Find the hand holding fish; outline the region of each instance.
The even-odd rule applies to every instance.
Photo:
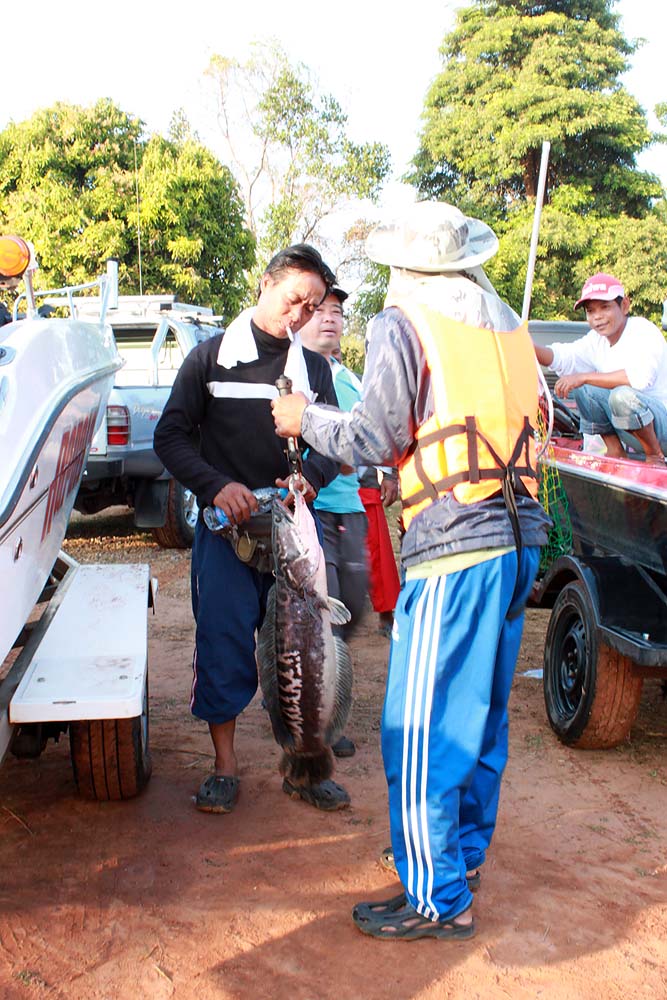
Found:
[[[273,399],[271,404],[277,435],[284,437],[298,437],[301,432],[302,415],[308,403],[307,397],[302,392],[296,392]]]
[[[311,503],[316,498],[317,494],[315,490],[309,482],[302,476],[300,478],[300,491],[304,499],[307,503]],[[291,484],[292,476],[282,479],[276,479],[274,484],[278,487],[291,490]],[[289,492],[284,502],[289,507],[294,506],[294,497],[293,493]]]
[[[229,482],[215,495],[213,506],[221,508],[231,524],[239,524],[247,520],[258,507],[258,502],[251,490],[241,483],[237,482]]]

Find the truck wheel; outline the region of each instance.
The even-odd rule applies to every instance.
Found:
[[[546,636],[543,679],[546,708],[551,727],[563,743],[583,749],[605,749],[615,746],[627,738],[637,715],[642,687],[642,679],[634,674],[632,661],[610,647],[599,644],[591,602],[582,583],[573,582],[563,588],[553,607]]]
[[[82,797],[99,801],[122,800],[134,797],[145,787],[151,775],[152,763],[149,748],[148,698],[146,690],[144,698],[144,710],[141,716],[127,719],[80,721],[70,723],[70,752],[77,789]]]
[[[170,548],[190,548],[193,542],[198,513],[198,507],[195,495],[175,480],[171,479],[169,485],[166,518],[163,526],[153,528],[152,532],[156,541],[161,547]]]

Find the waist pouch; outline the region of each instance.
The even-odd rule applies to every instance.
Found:
[[[262,573],[268,573],[273,571],[274,566],[272,544],[272,516],[270,511],[265,513],[257,514],[240,524],[234,527],[228,537],[238,559],[250,567]]]

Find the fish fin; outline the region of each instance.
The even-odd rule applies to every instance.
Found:
[[[328,746],[323,746],[321,753],[303,755],[291,753],[287,750],[283,753],[280,765],[280,774],[295,785],[317,785],[331,777],[334,767],[333,754]]]
[[[329,598],[322,598],[314,591],[310,590],[300,592],[306,606],[312,617],[316,619],[320,617],[320,612],[324,610],[329,610]]]
[[[276,605],[275,584],[268,593],[266,611],[263,623],[258,635],[256,651],[258,670],[258,674],[260,685],[276,742],[283,747],[289,747],[293,745],[293,739],[282,718],[279,701],[279,694],[276,664],[277,660],[275,623],[276,619]]]
[[[351,621],[351,614],[347,607],[339,600],[332,597],[328,597],[328,606],[331,616],[331,621],[332,625],[344,625]]]
[[[348,716],[352,699],[353,677],[353,665],[348,646],[340,636],[333,636],[336,662],[336,677],[334,703],[331,721],[327,729],[325,740],[328,745],[334,744],[342,735]]]

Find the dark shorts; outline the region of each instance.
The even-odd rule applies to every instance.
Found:
[[[273,582],[272,573],[259,573],[239,560],[228,541],[214,534],[199,520],[192,550],[191,583],[193,613],[196,623],[196,641],[193,668],[194,673],[190,707],[195,716],[213,724],[220,724],[235,718],[247,707],[256,692],[258,683],[255,654],[256,636],[264,617],[268,592]]]
[[[345,513],[341,514],[324,511],[317,511],[317,517],[321,523],[323,535],[323,547],[326,564],[328,594],[344,602],[352,617],[350,622],[341,633],[347,638],[362,615],[365,607],[368,590],[368,572],[366,546],[367,522],[366,514],[362,512]]]

